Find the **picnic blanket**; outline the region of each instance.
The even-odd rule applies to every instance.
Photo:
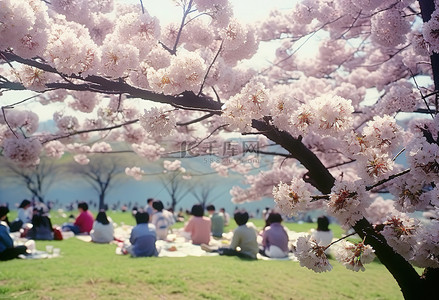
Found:
[[[181,229],[174,229],[172,233],[168,234],[167,240],[157,240],[156,246],[159,251],[159,257],[175,257],[198,256],[217,256],[220,254],[213,252],[206,252],[198,245],[191,244],[190,237]],[[132,226],[124,225],[115,228],[115,238],[121,241],[125,241],[125,243],[120,243],[116,249],[116,254],[122,255],[122,248],[123,244],[127,245],[132,228]],[[211,237],[209,245],[213,247],[227,247],[230,243],[233,236],[233,232],[228,232],[223,234],[223,237],[219,239]],[[263,260],[284,260],[297,261],[297,259],[293,253],[290,253],[286,258],[271,258],[258,254],[256,258]],[[296,240],[300,234],[289,232],[289,236],[291,240]],[[86,236],[78,236],[79,239],[86,241],[91,241],[91,237],[89,240]]]
[[[26,255],[22,255],[24,254],[19,255],[19,258],[24,259],[47,259],[60,257],[60,254],[56,253],[49,253],[45,251],[36,250]]]

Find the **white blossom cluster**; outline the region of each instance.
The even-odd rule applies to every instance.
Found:
[[[362,242],[357,244],[353,244],[344,240],[339,244],[337,244],[335,254],[335,258],[348,269],[358,272],[359,271],[365,271],[364,265],[373,261],[375,257],[373,248],[369,245],[367,245]]]
[[[240,93],[231,98],[224,104],[222,117],[223,117],[225,123],[229,124],[231,128],[243,130],[245,131],[250,129],[251,125],[252,119],[258,119],[269,114],[269,103],[268,92],[262,83],[256,82],[249,82],[241,91]]]
[[[328,259],[325,253],[325,247],[321,246],[313,239],[311,235],[302,236],[297,239],[296,249],[294,253],[300,263],[301,267],[306,267],[316,272],[324,272],[329,271],[333,268]]]
[[[140,181],[145,173],[145,172],[138,167],[134,167],[130,168],[128,166],[125,170],[126,175],[133,177],[136,180]]]
[[[3,142],[3,156],[11,160],[19,165],[23,167],[30,167],[34,166],[38,164],[40,160],[40,153],[43,147],[38,139],[34,138],[25,138],[21,136],[16,138],[14,137],[5,139]]]
[[[381,232],[386,239],[389,245],[398,253],[408,260],[412,259],[414,249],[417,243],[417,239],[416,237],[419,226],[419,221],[409,217],[405,216],[394,216],[386,220],[384,229]]]
[[[306,210],[307,207],[311,199],[310,186],[301,179],[293,178],[289,184],[287,183],[280,182],[277,186],[273,187],[273,195],[275,203],[284,214],[289,216],[296,215],[300,211]]]
[[[141,157],[147,158],[148,159],[152,161],[154,161],[158,160],[165,151],[165,149],[161,146],[155,143],[151,143],[143,142],[144,143],[137,144],[133,144],[132,147],[135,152]]]
[[[370,200],[365,195],[364,186],[358,182],[343,182],[337,181],[331,191],[330,199],[327,205],[328,213],[337,218],[340,222],[343,228],[347,229],[354,225],[359,220],[363,217],[366,207],[370,205]]]
[[[174,129],[176,125],[176,121],[172,113],[168,110],[162,107],[160,108],[153,107],[149,110],[144,109],[144,114],[140,118],[140,125],[149,133],[153,136],[165,136],[170,134]]]

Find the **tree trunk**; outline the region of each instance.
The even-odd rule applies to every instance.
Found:
[[[425,283],[420,277],[411,264],[406,261],[403,257],[395,252],[387,243],[385,239],[380,233],[375,231],[371,224],[364,218],[355,223],[354,229],[359,236],[365,239],[365,243],[373,247],[376,255],[381,262],[393,276],[397,282],[405,299],[427,299],[429,292]],[[253,121],[253,127],[262,132],[268,138],[290,152],[292,158],[296,159],[309,170],[307,181],[324,194],[329,194],[335,182],[335,178],[332,175],[315,154],[302,143],[300,139],[295,138],[285,132],[280,131],[266,122],[260,121]]]
[[[101,210],[105,210],[105,201],[104,203],[105,197],[105,193],[100,193],[99,198],[99,206],[98,204],[99,211]]]

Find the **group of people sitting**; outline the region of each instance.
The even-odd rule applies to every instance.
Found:
[[[202,204],[194,204],[190,212],[191,216],[180,233],[195,245],[208,252],[215,252],[221,255],[234,256],[251,259],[256,259],[258,254],[273,258],[281,258],[288,257],[290,250],[288,233],[282,224],[283,219],[280,213],[272,212],[267,215],[264,228],[260,231],[252,224],[248,224],[249,214],[243,210],[236,210],[233,217],[237,226],[233,233],[232,238],[228,247],[218,247],[216,243],[211,243],[211,239],[218,240],[223,238],[224,228],[227,222],[223,213],[216,212],[214,204],[206,207],[207,215]],[[132,228],[129,239],[126,243],[122,243],[121,253],[137,257],[158,256],[160,251],[156,246],[157,240],[167,240],[171,228],[175,221],[174,214],[164,209],[163,202],[151,198],[147,200],[147,207],[133,212],[137,224]],[[30,202],[26,200],[19,207],[17,219],[13,222],[9,223],[6,216],[9,211],[6,207],[0,207],[0,256],[0,260],[12,259],[26,253],[26,246],[13,247],[9,234],[9,224],[15,231],[18,225],[13,223],[21,221],[21,229],[26,228],[25,238],[47,240],[54,239],[54,230],[47,214],[33,210],[31,218],[29,211]],[[99,211],[95,220],[86,202],[78,202],[78,209],[79,213],[74,222],[64,224],[61,229],[64,232],[71,232],[76,235],[81,234],[89,234],[93,242],[100,243],[109,243],[115,240],[113,220],[103,211]],[[318,228],[313,233],[314,238],[318,241],[327,245],[332,239],[332,231],[328,229],[329,221],[326,217],[320,217],[318,221]],[[28,221],[34,226],[26,227]]]
[[[60,239],[61,233],[58,236],[56,233],[58,229],[53,227],[48,214],[48,209],[43,205],[32,205],[31,201],[24,199],[20,204],[18,208],[17,218],[10,222],[8,218],[9,209],[5,206],[0,206],[0,260],[7,260],[16,258],[20,255],[28,255],[30,251],[35,249],[35,244],[34,240],[47,240]],[[21,245],[15,246],[14,239],[12,238],[10,233],[17,233],[18,237],[27,239],[27,241]]]
[[[78,203],[78,208],[79,214],[73,223],[65,223],[62,228],[54,227],[49,216],[49,210],[42,204],[36,205],[25,198],[20,204],[17,211],[17,218],[10,222],[8,218],[9,209],[5,206],[0,206],[0,260],[8,260],[16,258],[22,255],[29,255],[31,251],[35,249],[35,240],[62,240],[63,236],[62,231],[70,231],[76,234],[88,234],[94,231],[94,227],[96,227],[96,242],[109,242],[113,240],[113,225],[108,219],[105,212],[100,212],[95,219],[89,210],[86,202],[82,202]],[[21,245],[15,246],[13,236],[19,238],[28,239]],[[106,224],[109,226],[100,228],[101,224]],[[107,230],[107,234],[103,233]]]

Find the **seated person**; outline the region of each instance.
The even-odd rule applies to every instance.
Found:
[[[332,241],[333,237],[333,233],[329,228],[329,219],[325,216],[319,216],[317,220],[317,229],[312,231],[311,234],[312,236],[317,242],[320,246],[328,246]],[[329,249],[327,249],[326,253],[328,254],[329,253]]]
[[[9,209],[4,206],[0,206],[0,261],[4,261],[13,259],[18,257],[22,254],[27,254],[27,247],[23,245],[14,247],[14,242],[10,235],[8,222],[7,217],[8,212],[9,214]]]
[[[228,214],[225,210],[225,208],[220,208],[220,213],[223,215],[224,219],[224,225],[227,226],[229,225],[230,217],[229,212]]]
[[[79,202],[78,204],[78,208],[79,214],[74,223],[72,224],[65,224],[62,226],[62,230],[65,231],[71,231],[75,234],[89,234],[93,227],[94,219],[93,215],[91,213],[88,209],[88,204],[85,202]]]
[[[224,225],[225,223],[223,215],[218,212],[215,212],[215,206],[213,205],[208,205],[206,209],[207,210],[211,220],[211,232],[212,236],[218,238],[222,238],[222,236],[224,229]]]
[[[257,234],[254,228],[250,226],[246,226],[249,219],[249,214],[245,211],[236,211],[234,215],[234,219],[238,226],[233,233],[233,237],[230,246],[227,248],[221,248],[215,249],[205,244],[201,245],[202,249],[208,252],[217,252],[221,255],[232,256],[237,256],[241,258],[256,259],[259,251],[257,240]],[[237,249],[239,246],[240,250]]]
[[[29,229],[26,235],[27,238],[37,240],[53,240],[54,238],[54,233],[51,221],[49,217],[45,214],[41,214],[38,210],[34,210],[34,214],[32,218],[32,228]]]
[[[205,244],[209,244],[210,240],[211,230],[211,221],[209,217],[204,216],[204,211],[203,206],[199,204],[194,204],[191,210],[191,215],[192,215],[187,223],[184,228],[184,232],[189,233],[191,237],[192,243],[196,245]]]
[[[152,208],[153,206],[154,213],[151,218],[151,223],[154,224],[154,225],[156,229],[157,239],[162,240],[166,240],[171,225],[175,224],[174,220],[173,215],[169,212],[165,210],[162,201],[158,200],[154,200],[152,203]]]
[[[24,199],[20,204],[18,208],[17,214],[17,218],[10,224],[10,232],[16,232],[25,227],[32,222],[33,212],[32,205],[30,201],[26,199]]]
[[[156,235],[155,226],[149,222],[149,214],[145,212],[138,212],[135,216],[137,225],[132,229],[131,235],[129,240],[131,244],[126,250],[134,257],[145,257],[158,256],[158,251],[155,244],[157,239]]]
[[[265,227],[262,233],[262,247],[260,254],[264,255],[268,257],[276,258],[280,258],[287,257],[289,252],[288,244],[289,240],[288,234],[284,228],[281,224],[282,220],[282,216],[278,213],[271,212],[268,216],[266,222],[267,226]]]
[[[111,218],[107,217],[106,212],[104,211],[100,211],[97,215],[93,225],[93,228],[90,233],[93,242],[98,243],[109,243],[114,240],[114,227]]]

